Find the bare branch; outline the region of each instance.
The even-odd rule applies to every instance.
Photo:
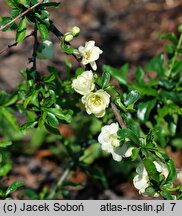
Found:
[[[16,42],[14,43],[9,45],[5,48],[0,51],[0,55],[5,52],[9,49],[13,47],[18,45],[18,42]],[[32,36],[33,36],[34,32],[32,31],[31,33],[24,38],[24,40]]]
[[[112,101],[111,103],[111,107],[114,114],[117,120],[121,127],[122,128],[127,128],[127,127],[122,118],[119,111],[116,106]]]

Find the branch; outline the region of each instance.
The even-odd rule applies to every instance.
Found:
[[[42,3],[43,3],[44,0],[41,0],[41,1],[37,3],[23,12],[16,17],[12,20],[0,28],[0,32],[1,31],[14,22],[18,19],[20,18],[29,12],[36,7]]]
[[[38,44],[37,33],[37,29],[35,25],[34,30],[34,32],[33,37],[34,35],[34,40],[33,51],[32,56],[29,60],[29,63],[33,62],[31,63],[33,63],[33,67],[32,67],[35,71],[36,69],[36,54],[37,56],[36,52]]]
[[[0,51],[0,55],[5,52],[9,49],[13,47],[18,45],[18,42],[16,42],[14,43],[9,45],[5,48]],[[31,33],[24,38],[24,40],[30,37],[34,34],[33,30]]]
[[[64,34],[52,23],[54,22],[52,22],[50,30],[60,41],[61,39],[61,38]],[[81,66],[82,67],[85,69],[85,66],[81,63],[81,59],[76,56],[75,54],[71,54]],[[68,53],[67,55],[69,55]],[[68,44],[69,46],[69,43]]]
[[[114,114],[118,122],[122,129],[123,128],[127,128],[127,127],[122,118],[119,111],[116,106],[112,101],[111,103],[111,107]]]

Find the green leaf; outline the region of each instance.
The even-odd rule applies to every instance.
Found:
[[[138,158],[139,154],[140,148],[134,148],[132,151],[131,160],[134,161]]]
[[[21,10],[19,9],[13,8],[10,12],[12,18],[16,18],[21,12]]]
[[[62,41],[60,46],[61,46],[62,51],[65,52],[65,53],[70,55],[73,54],[74,50],[74,48],[69,45],[68,46],[65,42],[64,44],[64,41]]]
[[[20,129],[23,130],[30,128],[32,128],[36,126],[38,122],[36,121],[30,121],[32,122],[27,122],[20,126]]]
[[[146,122],[148,120],[150,113],[155,106],[156,104],[156,99],[152,99],[154,100],[150,100],[146,102],[143,102],[139,103],[137,112],[137,116],[141,121]]]
[[[7,196],[17,190],[17,188],[21,187],[25,185],[25,183],[20,181],[16,181],[14,182],[10,185],[6,191],[6,194],[5,195]]]
[[[37,26],[40,33],[40,36],[42,40],[48,40],[49,38],[49,32],[46,25],[42,23],[38,23]]]
[[[0,17],[0,28],[4,26],[12,20],[12,18],[10,17]],[[7,26],[7,27],[2,30],[4,32],[11,28],[14,24],[14,23],[11,24]]]
[[[158,95],[158,94],[157,90],[156,90],[149,86],[149,84],[138,84],[140,85],[136,84],[138,85],[132,85],[132,89],[134,90],[138,90],[141,95],[144,96],[144,95],[153,96],[157,97]]]
[[[144,72],[143,68],[139,67],[138,67],[135,72],[135,78],[137,83],[144,83]]]
[[[106,87],[109,83],[110,79],[110,73],[109,72],[104,70],[104,71],[102,74],[101,80],[102,84],[102,88]],[[102,68],[104,69],[104,67]]]
[[[146,144],[148,145],[153,144],[154,140],[154,130],[151,129],[147,135],[146,138]]]
[[[13,104],[17,101],[18,97],[17,93],[13,94],[3,103],[3,106],[9,106]]]
[[[140,141],[139,139],[132,130],[125,128],[121,129],[119,129],[117,133],[120,139],[123,139],[128,138],[134,142],[135,143],[139,145]]]
[[[54,73],[52,73],[46,76],[44,76],[43,81],[46,82],[53,82],[51,81],[55,80],[56,77]]]
[[[25,193],[23,194],[25,194],[32,200],[37,200],[38,198],[38,196],[36,192],[35,192],[31,189],[26,189],[22,191]]]
[[[129,93],[126,98],[124,102],[126,106],[128,106],[135,103],[139,98],[140,96],[139,92],[137,90],[133,90],[130,92]]]
[[[10,163],[6,163],[6,164],[2,166],[1,164],[0,171],[0,176],[5,176],[9,173],[12,168],[12,165]]]
[[[72,110],[69,110],[65,112],[59,107],[55,108],[50,108],[42,107],[42,110],[53,114],[58,118],[61,120],[66,120],[64,121],[70,122],[71,120],[71,119],[73,112]]]
[[[175,46],[178,44],[178,40],[175,34],[174,33],[170,33],[168,34],[160,34],[159,37],[161,40],[168,40],[172,42]]]
[[[13,7],[18,7],[18,3],[17,5],[16,1],[12,0],[5,0],[8,6]]]
[[[45,127],[47,130],[48,131],[53,134],[58,135],[60,135],[60,133],[58,129],[53,127],[46,123],[45,124],[44,123]]]
[[[127,85],[127,79],[126,75],[128,71],[128,64],[126,64],[122,66],[119,70],[113,67],[106,65],[103,66],[103,71],[110,73],[120,84]]]
[[[1,111],[3,115],[10,124],[15,130],[19,130],[19,129],[16,119],[13,114],[11,114],[10,110],[5,108],[1,108],[0,111]]]
[[[165,55],[161,54],[157,56],[156,56],[146,65],[144,69],[148,71],[156,72],[159,76],[161,76],[165,74],[164,63],[164,56]]]
[[[153,162],[154,161],[148,158],[146,159],[144,159],[143,162],[149,176],[149,178],[157,182],[158,184],[159,182],[159,173],[158,173],[156,168]]]
[[[124,120],[124,121],[128,128],[134,132],[138,137],[139,135],[139,128],[137,124],[136,126],[136,122],[131,118],[133,117],[125,114],[122,114],[122,116]]]
[[[24,16],[20,21],[18,25],[18,28],[16,34],[16,42],[20,43],[21,42],[23,41],[26,35],[26,19]]]
[[[42,8],[55,7],[56,8],[60,6],[60,2],[56,3],[58,2],[50,2],[46,3],[43,3],[37,7]]]
[[[50,126],[51,125],[53,127],[57,127],[59,124],[59,122],[55,115],[49,112],[47,114],[47,120]]]
[[[168,168],[169,172],[168,177],[167,176],[166,182],[171,181],[172,181],[177,177],[177,173],[174,165],[174,161],[171,159],[169,159],[167,163]]]
[[[161,196],[167,200],[173,200],[173,198],[171,194],[169,192],[165,191],[161,191],[160,194]]]
[[[11,141],[1,140],[0,141],[0,148],[5,148],[10,145],[12,145],[12,142]]]

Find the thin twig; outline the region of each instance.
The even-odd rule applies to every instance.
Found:
[[[42,3],[43,3],[44,0],[41,0],[41,1],[37,3],[23,12],[16,17],[12,20],[0,28],[0,32],[1,31],[14,22],[18,19],[20,18],[29,12],[36,7]]]
[[[59,180],[57,184],[50,193],[48,197],[48,199],[52,199],[55,198],[56,191],[60,186],[61,188],[61,186],[69,174],[70,172],[70,167],[66,168],[68,169],[65,169],[64,173],[62,175]]]
[[[13,47],[18,45],[20,43],[16,42],[14,43],[9,45],[5,48],[0,51],[0,55],[5,52],[9,49]],[[24,40],[30,37],[34,34],[33,30],[31,33],[24,38]]]
[[[127,127],[122,118],[119,111],[116,106],[112,101],[111,103],[111,107],[114,114],[117,120],[121,127],[122,128],[126,128]]]

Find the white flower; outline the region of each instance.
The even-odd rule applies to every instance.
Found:
[[[93,113],[97,118],[103,117],[105,114],[105,110],[108,106],[110,101],[110,95],[105,91],[101,89],[93,93],[91,92],[87,94],[82,97],[82,101],[85,106],[86,110],[87,113],[89,114]]]
[[[92,71],[86,71],[84,72],[75,79],[72,82],[72,86],[76,92],[81,93],[79,94],[83,95],[87,94],[94,90],[95,85],[94,82],[94,77]]]
[[[82,64],[85,65],[90,63],[90,64],[94,71],[95,70],[97,69],[97,65],[96,65],[95,61],[98,60],[100,54],[102,54],[102,50],[99,47],[95,46],[95,41],[89,41],[85,43],[85,47],[81,46],[78,48],[79,52],[82,57]]]
[[[136,188],[138,189],[140,194],[144,194],[146,189],[150,184],[150,183],[149,179],[148,174],[143,164],[140,164],[137,168],[136,170],[137,174],[134,178],[133,181],[133,183],[135,187]]]
[[[131,145],[127,143],[125,143],[121,146],[120,147],[120,142],[117,135],[117,131],[119,130],[119,126],[118,123],[112,123],[112,124],[102,127],[101,132],[99,135],[98,140],[98,141],[101,145],[102,150],[112,154],[114,160],[119,161],[123,160],[122,159],[122,157],[130,157],[132,153],[133,147],[131,147]]]
[[[116,153],[115,154],[114,148],[119,146],[120,144],[120,143],[117,136],[117,132],[119,128],[119,127],[118,123],[112,123],[112,124],[102,127],[101,132],[98,138],[98,141],[101,145],[102,150],[107,151],[107,152],[112,154],[114,160],[119,161],[123,160],[122,159],[122,156]]]
[[[166,165],[163,163],[159,161],[154,161],[154,164],[158,172],[162,173],[162,176],[163,174],[166,179],[169,173],[169,171]]]
[[[134,186],[138,189],[140,194],[142,194],[146,196],[148,194],[146,193],[145,192],[146,188],[151,185],[150,184],[150,183],[148,174],[143,164],[140,164],[137,168],[136,170],[137,174],[134,178],[133,181]],[[169,173],[169,172],[166,165],[163,163],[159,161],[155,161],[153,162],[158,172],[162,173],[165,177],[166,179],[167,177]],[[158,197],[160,195],[156,192],[154,195],[154,197]]]

